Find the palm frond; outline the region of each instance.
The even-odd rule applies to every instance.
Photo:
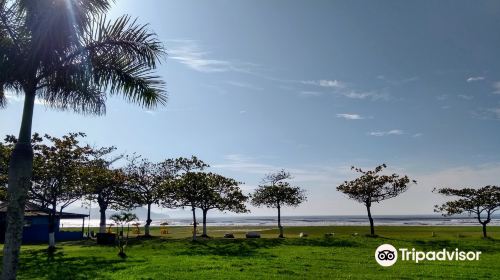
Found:
[[[105,113],[105,107],[106,95],[97,87],[93,81],[92,73],[89,71],[89,67],[85,64],[79,64],[67,65],[60,68],[44,79],[44,83],[37,92],[37,96],[43,100],[47,106],[59,109],[71,109],[77,113],[90,114],[95,114],[99,115]]]
[[[96,19],[94,24],[88,34],[84,39],[85,49],[99,55],[111,58],[119,56],[124,57],[132,61],[143,63],[152,68],[156,68],[156,62],[166,53],[162,42],[158,40],[157,35],[149,29],[147,24],[143,25],[138,24],[136,19],[132,19],[129,15],[124,15],[114,21],[108,21],[105,16]]]
[[[124,58],[119,58],[114,61],[102,61],[98,59],[93,63],[95,80],[96,84],[108,90],[112,95],[117,94],[122,94],[128,101],[140,104],[146,108],[150,108],[154,107],[158,104],[162,105],[166,104],[167,98],[164,89],[164,82],[150,70],[147,64],[138,62],[132,62]]]

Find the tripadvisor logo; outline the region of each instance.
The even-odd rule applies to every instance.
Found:
[[[480,259],[481,251],[461,251],[457,248],[451,251],[444,249],[437,251],[418,251],[414,248],[410,249],[404,248],[399,248],[399,250],[390,244],[383,244],[378,247],[375,252],[375,259],[379,265],[386,267],[394,265],[398,259],[398,250],[400,257],[401,261],[411,261],[418,263],[425,260],[428,261],[477,261]]]

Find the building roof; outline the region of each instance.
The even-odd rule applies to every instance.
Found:
[[[25,207],[25,216],[27,217],[40,216],[48,216],[50,212],[50,209],[41,206],[34,203],[28,202],[26,202]],[[62,219],[72,219],[88,217],[90,215],[86,214],[72,213],[65,212],[61,212],[57,211],[56,216]],[[8,203],[6,202],[1,202],[0,205],[0,215],[4,215],[7,211]]]

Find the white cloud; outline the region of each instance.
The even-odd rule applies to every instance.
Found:
[[[320,96],[324,94],[323,92],[313,91],[301,91],[299,94],[302,96],[309,97],[313,97]]]
[[[377,137],[393,135],[402,135],[406,133],[402,130],[396,129],[392,130],[386,131],[378,131],[370,132],[369,135],[372,136],[377,136]]]
[[[261,87],[256,86],[248,83],[235,81],[226,81],[225,83],[236,87],[248,89],[254,90],[258,90],[259,91],[264,89]]]
[[[242,110],[238,113],[242,114],[246,114],[248,112],[246,110]]]
[[[414,133],[412,137],[417,138],[423,136],[423,133],[415,133],[415,135]]]
[[[472,115],[477,118],[479,119],[488,120],[500,120],[500,107],[498,108],[494,108],[480,109],[476,111],[472,112]]]
[[[259,158],[251,157],[239,154],[231,154],[224,157],[224,163],[212,165],[215,169],[221,169],[240,173],[256,175],[260,178],[269,173],[277,171],[283,168],[291,173],[293,177],[291,181],[294,182],[300,182],[315,183],[324,186],[328,186],[335,185],[342,182],[346,177],[348,178],[353,176],[353,172],[350,170],[350,166],[344,165],[335,166],[315,165],[301,167],[279,166],[259,162]]]
[[[478,81],[484,80],[486,78],[481,76],[477,76],[475,77],[468,77],[466,80],[468,83]]]
[[[338,92],[342,95],[349,98],[356,99],[362,99],[371,98],[372,100],[387,99],[389,98],[387,94],[383,94],[376,91],[368,91],[362,92],[351,90],[347,90],[349,91],[344,91]]]
[[[338,88],[336,89],[344,88],[346,87],[344,83],[338,80],[310,80],[306,81],[301,81],[301,83],[309,85],[313,85],[328,88]]]
[[[197,41],[193,40],[168,40],[167,44],[171,46],[168,50],[169,58],[177,61],[196,71],[210,73],[234,71],[241,72],[247,72],[252,64],[250,63],[238,63],[227,60],[215,59],[209,57],[210,53],[202,50]]]
[[[448,99],[449,95],[447,94],[440,94],[442,95],[437,95],[435,98],[440,101],[443,101]]]
[[[420,78],[416,76],[400,79],[389,79],[387,78],[383,75],[378,75],[376,78],[380,80],[382,80],[393,86],[397,86],[404,85],[404,84],[416,81],[418,81]]]
[[[347,120],[360,120],[365,119],[365,118],[358,114],[349,114],[343,113],[341,114],[340,114],[335,115],[339,118],[343,118]]]
[[[493,93],[496,94],[500,94],[500,82],[496,81],[498,82],[493,83],[493,87],[494,89]]]
[[[467,95],[461,94],[457,96],[460,98],[466,100],[471,100],[475,97],[471,95]]]

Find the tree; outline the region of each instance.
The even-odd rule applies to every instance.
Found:
[[[7,211],[7,226],[3,258],[2,280],[15,279],[18,266],[24,219],[24,207],[32,173],[33,153],[30,143],[34,104],[36,97],[44,101],[47,106],[60,109],[69,109],[79,113],[90,114],[104,114],[106,94],[121,94],[129,101],[140,104],[147,108],[166,103],[164,84],[153,72],[159,60],[164,54],[163,44],[147,26],[139,24],[129,16],[119,17],[115,20],[109,20],[104,16],[110,7],[111,0],[62,1],[0,0],[0,106],[6,106],[6,90],[24,95],[24,107],[18,140],[10,159],[8,188],[9,204]]]
[[[123,258],[127,257],[126,256],[125,251],[124,252],[126,245],[127,247],[128,242],[130,223],[133,221],[137,220],[138,218],[135,214],[126,212],[123,212],[119,214],[114,214],[109,218],[112,220],[121,228],[120,232],[118,235],[118,246],[120,251],[119,251],[118,255]],[[127,233],[125,241],[124,242],[123,227],[125,223],[127,226]]]
[[[370,232],[373,237],[375,235],[374,222],[371,213],[371,207],[374,202],[378,203],[384,200],[395,197],[407,190],[411,182],[416,184],[416,180],[410,180],[407,175],[400,177],[402,176],[396,174],[386,175],[380,175],[379,173],[388,166],[383,164],[370,171],[363,171],[362,169],[353,167],[351,169],[362,174],[359,178],[351,181],[346,181],[337,187],[337,190],[345,194],[350,198],[364,204],[367,210],[370,226]]]
[[[198,223],[196,219],[196,214],[195,210],[200,207],[200,202],[204,194],[202,190],[205,186],[205,174],[201,172],[186,172],[179,177],[173,180],[165,181],[163,187],[165,196],[163,200],[165,207],[191,207],[193,223],[193,241],[197,240],[197,227]]]
[[[123,210],[130,209],[132,205],[131,198],[125,186],[127,179],[125,174],[122,169],[113,169],[111,165],[123,157],[120,155],[110,159],[104,158],[117,149],[114,147],[104,147],[106,148],[93,149],[92,153],[93,159],[87,164],[83,170],[83,180],[85,187],[86,199],[97,202],[100,214],[100,225],[99,232],[103,234],[106,230],[106,209]]]
[[[251,203],[255,206],[259,207],[264,206],[270,208],[276,208],[278,211],[278,218],[279,238],[284,238],[283,228],[281,222],[281,208],[287,206],[296,207],[307,200],[307,198],[304,190],[299,187],[294,187],[289,184],[290,183],[283,181],[292,178],[290,173],[283,170],[266,175],[263,181],[263,185],[260,185],[255,191],[251,199]]]
[[[91,153],[91,148],[87,145],[81,147],[78,138],[86,135],[82,133],[70,133],[61,138],[45,135],[44,139],[51,144],[42,143],[37,146],[36,152],[34,158],[34,170],[32,178],[33,182],[30,187],[29,194],[31,200],[40,205],[50,209],[49,216],[49,226],[48,230],[49,236],[49,250],[55,250],[55,231],[57,211],[58,206],[60,213],[66,207],[81,198],[84,194],[82,175],[82,169],[86,164]]]
[[[191,208],[193,220],[193,240],[196,240],[197,236],[197,231],[196,208],[198,208],[203,195],[201,191],[205,186],[205,177],[204,173],[198,172],[193,172],[196,170],[202,170],[210,166],[195,156],[190,158],[180,157],[174,160],[173,164],[176,174],[175,178],[170,178],[169,180],[165,180],[162,185],[162,194],[163,200],[162,205],[165,207],[187,207]]]
[[[10,158],[15,145],[18,141],[16,137],[12,135],[7,135],[4,140],[4,143],[0,143],[0,200],[4,201],[8,201],[7,194],[8,174]],[[32,148],[36,149],[38,144],[43,140],[38,133],[32,135],[31,144]]]
[[[7,197],[7,192],[8,172],[9,160],[12,149],[10,146],[3,143],[0,143],[0,201],[6,201]]]
[[[475,215],[478,221],[482,226],[483,238],[487,237],[486,225],[491,221],[492,214],[496,211],[500,209],[500,187],[489,185],[478,189],[470,188],[455,189],[451,188],[442,188],[438,190],[434,189],[435,192],[446,196],[459,197],[456,200],[448,201],[441,205],[435,205],[435,212],[441,212],[446,216],[467,213]]]
[[[163,182],[173,178],[176,173],[176,169],[173,160],[166,160],[160,163],[153,163],[146,159],[141,158],[137,156],[129,157],[129,164],[125,167],[125,171],[127,178],[127,182],[129,194],[132,198],[131,201],[138,206],[147,205],[147,217],[145,227],[145,236],[150,236],[151,212],[151,206],[154,204],[160,205],[161,199],[165,197],[164,193]]]
[[[207,214],[209,210],[214,209],[221,211],[227,211],[239,213],[244,213],[248,211],[244,203],[248,200],[248,197],[244,195],[238,186],[239,184],[236,180],[212,173],[199,173],[201,178],[202,184],[195,184],[202,188],[197,192],[200,192],[200,200],[198,204],[200,209],[202,210],[203,218],[203,232],[202,237],[208,237],[207,232]]]
[[[12,149],[12,148],[7,145],[3,143],[0,143],[0,186],[1,188],[5,188],[7,184],[8,180],[8,172],[9,160]]]

